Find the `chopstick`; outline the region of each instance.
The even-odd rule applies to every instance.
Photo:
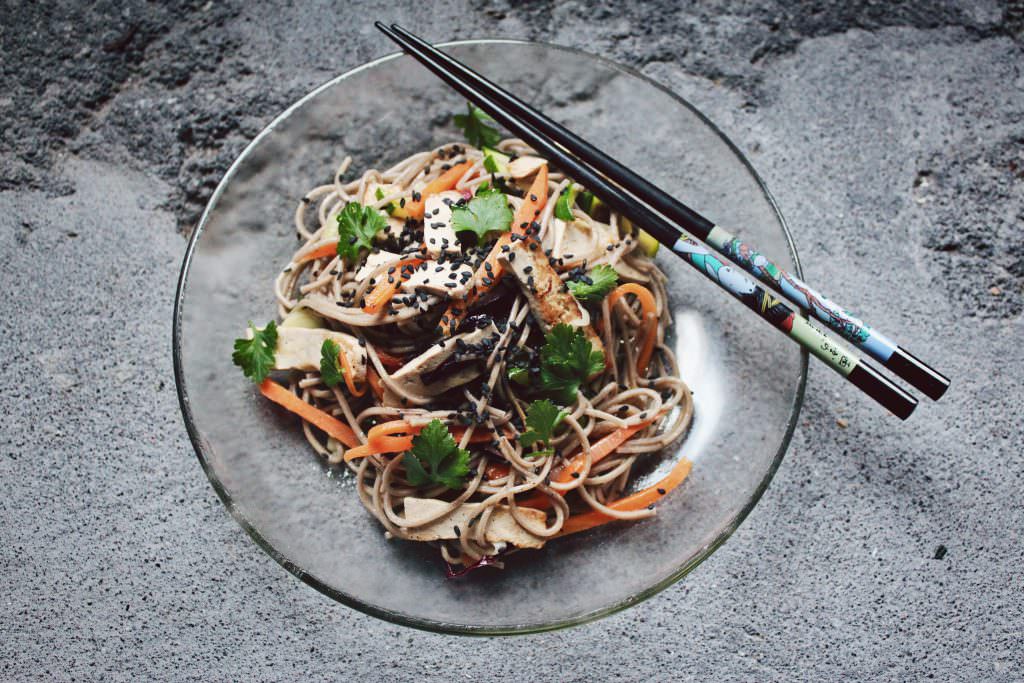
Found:
[[[476,88],[513,116],[545,134],[573,154],[645,201],[652,208],[678,224],[698,240],[709,245],[764,283],[784,295],[808,315],[812,315],[848,342],[852,343],[933,400],[939,399],[949,387],[949,379],[786,270],[777,265],[751,245],[709,220],[580,137],[447,55],[397,25],[391,25],[395,32],[421,49],[430,53],[439,64]]]
[[[915,398],[883,376],[868,363],[847,352],[841,345],[813,326],[786,303],[773,297],[748,277],[716,258],[707,248],[690,237],[681,229],[650,209],[642,192],[634,193],[626,180],[613,174],[608,174],[619,184],[613,184],[589,165],[566,152],[558,135],[549,136],[510,113],[479,87],[484,78],[474,74],[472,80],[453,73],[445,64],[457,61],[443,55],[431,46],[411,36],[396,25],[393,30],[376,21],[375,26],[443,80],[540,152],[616,210],[625,215],[671,249],[686,262],[725,290],[898,417],[907,419],[918,403]],[[487,82],[490,91],[499,90],[494,84]],[[462,65],[461,74],[472,73]]]

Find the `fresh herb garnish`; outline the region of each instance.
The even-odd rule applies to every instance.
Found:
[[[403,454],[402,463],[405,469],[407,481],[414,486],[421,486],[427,484],[441,484],[453,489],[462,488],[469,471],[469,452],[458,447],[448,428],[439,420],[433,419],[417,436],[413,437],[411,450]]]
[[[541,349],[541,360],[540,379],[541,389],[565,404],[573,404],[580,386],[592,375],[601,371],[605,366],[604,354],[594,349],[582,330],[560,322],[546,336],[545,344]]]
[[[567,284],[573,295],[581,302],[591,304],[599,302],[615,288],[618,282],[618,274],[611,265],[603,264],[597,266],[587,274],[573,280],[568,281]]]
[[[557,218],[566,221],[573,221],[574,219],[572,208],[576,201],[577,196],[582,187],[571,182],[559,195],[555,205],[554,214]]]
[[[360,250],[372,248],[374,239],[378,232],[387,227],[387,222],[384,216],[377,210],[370,207],[365,207],[357,202],[349,202],[337,216],[339,237],[337,248],[338,255],[352,263],[358,260]]]
[[[339,359],[341,351],[340,346],[334,341],[330,339],[325,339],[321,348],[321,353],[320,368],[321,378],[328,387],[333,387],[339,385],[343,380],[344,369],[340,365]]]
[[[257,383],[261,383],[273,368],[278,336],[276,323],[271,321],[261,330],[257,329],[250,320],[249,326],[253,333],[253,339],[241,338],[234,340],[233,363],[243,369],[244,375]]]
[[[465,206],[453,206],[452,213],[452,225],[455,232],[470,231],[477,235],[478,239],[481,243],[489,232],[504,232],[509,230],[514,216],[507,199],[504,194],[496,190],[489,190],[474,196]]]
[[[454,116],[454,124],[463,131],[468,142],[475,147],[494,147],[501,139],[501,133],[496,129],[488,124],[495,121],[480,108],[467,102],[468,114],[458,114]]]
[[[530,454],[534,456],[549,455],[554,451],[550,448],[550,440],[555,429],[569,413],[560,409],[548,399],[532,402],[528,408],[525,424],[528,430],[520,435],[519,439],[524,448],[538,442],[542,444],[544,448]]]

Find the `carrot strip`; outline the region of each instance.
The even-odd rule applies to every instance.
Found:
[[[289,390],[277,383],[269,379],[265,379],[259,386],[259,390],[262,395],[298,416],[326,433],[338,441],[351,448],[359,445],[359,441],[352,429],[342,422],[302,400]]]
[[[408,432],[414,428],[407,422],[403,420],[395,420],[376,425],[367,432],[368,439],[371,441],[379,436],[394,435]]]
[[[651,424],[652,420],[647,420],[636,425],[620,428],[600,440],[591,447],[591,465],[595,464],[610,455],[626,441],[639,431]],[[561,483],[566,483],[573,478],[572,474],[582,472],[585,462],[585,456],[581,451],[551,476],[552,480]],[[518,506],[540,509],[547,509],[552,505],[549,496],[539,493],[517,502]]]
[[[657,306],[655,298],[649,289],[637,283],[627,283],[618,287],[609,294],[608,298],[609,310],[613,309],[618,300],[627,294],[635,294],[640,302],[646,329],[644,339],[637,360],[637,371],[642,377],[646,372],[655,347],[657,324]]]
[[[369,456],[378,453],[371,446],[370,444],[364,444],[347,450],[344,455],[345,462],[349,462],[355,459]]]
[[[473,164],[468,161],[452,167],[437,178],[431,181],[419,192],[420,200],[407,200],[401,208],[410,218],[423,219],[425,200],[430,196],[437,193],[453,189],[459,180]]]
[[[407,266],[415,267],[421,264],[424,260],[415,258],[398,261],[395,265],[395,274],[382,276],[380,280],[366,297],[363,311],[370,314],[375,314],[388,304],[400,287],[403,280],[408,279],[407,275],[403,277],[403,269]]]
[[[400,452],[409,451],[412,447],[413,437],[423,430],[424,425],[412,425],[403,420],[394,420],[376,425],[367,432],[367,444],[348,450],[345,455],[346,461],[374,454]],[[490,441],[492,437],[487,431],[477,431],[471,436],[470,443],[481,443]],[[465,428],[455,428],[452,432],[453,437],[457,442],[465,432]]]
[[[499,479],[507,476],[511,470],[507,463],[498,462],[496,463],[492,462],[487,465],[484,475],[486,479],[491,480]]]
[[[619,428],[601,439],[592,446],[590,450],[591,465],[596,464],[614,452],[626,441],[638,432],[651,424],[654,419],[650,419],[631,426]],[[586,462],[586,455],[582,451],[577,454],[557,472],[552,476],[552,480],[561,483],[566,483],[572,480],[574,474],[578,475],[583,469]]]
[[[679,486],[688,476],[692,467],[692,462],[685,458],[681,458],[667,476],[654,485],[612,503],[608,507],[621,511],[635,511],[653,505],[671,491]],[[596,511],[592,511],[567,518],[557,536],[563,536],[596,527],[617,519]]]
[[[374,347],[378,357],[385,369],[391,372],[393,372],[401,368],[406,363],[405,359],[397,356],[395,356]]]
[[[513,235],[525,235],[531,223],[539,217],[548,199],[548,168],[546,164],[541,166],[528,192],[525,200],[515,214],[510,231],[502,234],[484,261],[477,270],[474,276],[474,285],[464,301],[450,304],[440,322],[442,333],[449,336],[456,330],[474,302],[497,285],[504,272],[498,260],[503,248],[511,243]],[[490,281],[489,285],[484,284],[485,277]]]
[[[339,354],[339,359],[342,367],[344,379],[349,392],[356,397],[362,397],[366,392],[366,385],[359,391],[357,391],[354,383],[352,367],[346,353],[342,350]]]
[[[403,452],[411,449],[413,445],[413,435],[407,435],[405,436],[379,436],[369,441],[369,443],[374,450],[379,453],[396,452]]]
[[[299,263],[303,263],[314,260],[327,257],[332,257],[337,255],[337,240],[323,245],[306,254],[300,258]]]
[[[375,397],[379,400],[383,400],[384,389],[381,380],[379,376],[373,367],[368,367],[367,372],[367,377],[368,383]]]
[[[521,507],[525,507],[543,510],[547,509],[551,507],[551,502],[550,497],[542,493],[537,493],[520,501],[516,501],[517,506]]]

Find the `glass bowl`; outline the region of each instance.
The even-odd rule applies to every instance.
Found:
[[[384,167],[414,152],[462,137],[449,120],[465,103],[411,58],[394,54],[358,67],[313,91],[274,120],[244,151],[219,184],[187,248],[177,292],[173,336],[174,366],[183,416],[202,467],[229,511],[259,546],[290,572],[330,597],[369,614],[409,626],[451,633],[494,634],[540,631],[584,622],[639,602],[680,579],[711,554],[737,528],[764,492],[788,445],[801,404],[807,369],[807,354],[662,248],[657,259],[670,278],[675,319],[673,341],[695,399],[696,418],[681,448],[666,453],[639,486],[660,475],[680,456],[694,462],[690,478],[659,505],[657,517],[635,523],[617,523],[548,543],[544,550],[515,553],[502,571],[488,567],[448,581],[436,549],[413,543],[386,540],[381,526],[362,508],[347,470],[327,467],[305,442],[298,421],[261,398],[230,360],[233,339],[241,335],[247,322],[274,318],[273,278],[297,246],[291,216],[306,190],[328,180],[346,153],[353,156],[353,169]],[[491,40],[451,43],[445,49],[554,117],[716,221],[735,230],[786,267],[800,273],[792,240],[769,193],[741,153],[703,116],[679,97],[635,72],[586,53],[545,44]]]

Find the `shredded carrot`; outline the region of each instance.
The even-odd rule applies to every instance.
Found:
[[[373,367],[368,367],[367,372],[367,377],[368,383],[375,397],[379,400],[383,400],[384,391],[381,379]]]
[[[609,294],[608,299],[609,310],[613,309],[618,300],[627,294],[632,294],[636,295],[641,305],[645,327],[645,334],[637,360],[637,371],[642,376],[646,374],[653,352],[656,340],[657,324],[657,307],[655,298],[649,289],[636,283],[627,283],[618,287]]]
[[[269,379],[265,379],[259,386],[259,390],[262,395],[310,423],[338,441],[349,447],[359,446],[359,441],[352,429],[332,416],[303,401],[293,393],[279,384]]]
[[[484,261],[477,270],[474,276],[474,286],[463,301],[450,304],[440,322],[443,335],[451,335],[456,330],[474,302],[497,285],[503,274],[502,268],[498,260],[503,248],[511,244],[513,234],[518,235],[525,235],[529,225],[539,217],[548,199],[548,168],[546,164],[541,166],[524,200],[514,217],[510,232],[502,234]],[[484,284],[485,278],[489,281],[489,285]]]
[[[349,392],[356,397],[362,397],[366,392],[366,386],[362,387],[358,392],[355,386],[351,364],[346,353],[342,350],[339,354],[339,359],[342,367],[344,379]]]
[[[507,463],[499,462],[491,462],[486,466],[484,475],[486,479],[491,480],[499,479],[507,476],[511,470]]]
[[[402,259],[395,264],[395,272],[390,275],[383,275],[372,291],[366,296],[363,311],[370,314],[375,314],[388,304],[400,287],[403,280],[408,279],[409,275],[403,273],[403,268],[410,266],[414,268],[422,264],[423,259]]]
[[[413,445],[413,435],[407,435],[403,436],[380,436],[369,441],[370,445],[379,453],[398,452],[406,451],[411,449]]]
[[[651,424],[654,419],[650,419],[631,426],[618,428],[592,445],[590,451],[591,465],[596,464],[614,452],[626,441],[634,435]],[[570,459],[571,460],[552,476],[552,480],[561,483],[566,483],[572,480],[574,474],[578,475],[583,469],[587,459],[582,451]]]
[[[368,444],[364,444],[347,450],[343,455],[345,462],[349,462],[355,459],[369,456],[374,454],[377,452]]]
[[[640,510],[655,504],[668,493],[679,486],[687,477],[692,467],[692,461],[682,457],[671,470],[668,475],[654,485],[612,503],[608,507],[620,511],[631,511]],[[609,522],[616,521],[616,519],[597,511],[593,511],[572,516],[566,519],[558,535],[563,536],[599,526]]]
[[[652,423],[654,419],[645,421],[632,426],[620,428],[599,440],[591,448],[591,465],[595,464],[610,455],[630,438],[638,432]],[[579,474],[583,470],[586,460],[582,450],[551,476],[552,481],[566,483],[572,480],[574,473]],[[516,503],[520,506],[541,509],[548,509],[551,505],[550,497],[541,493],[537,493]]]
[[[397,420],[378,424],[371,428],[367,433],[368,438],[372,439],[378,436],[399,434],[407,431],[412,427],[409,423],[403,420]]]
[[[323,245],[306,254],[300,258],[299,263],[303,263],[314,260],[327,257],[332,257],[337,255],[337,240]]]
[[[406,363],[405,359],[397,356],[395,356],[374,347],[374,349],[381,363],[388,371],[393,372],[401,368]]]
[[[461,178],[474,163],[468,161],[452,167],[437,178],[431,181],[419,192],[420,200],[408,200],[399,208],[410,217],[418,219],[423,218],[425,201],[429,196],[445,191],[453,189]]]
[[[412,448],[413,437],[421,432],[425,425],[412,425],[403,420],[394,420],[376,425],[367,432],[367,443],[363,446],[349,450],[345,455],[346,461],[373,454],[399,452],[403,452]],[[471,436],[470,443],[482,443],[490,441],[492,437],[487,431],[477,430]],[[450,431],[454,439],[458,442],[465,433],[465,427],[456,427]]]
[[[536,493],[522,500],[517,500],[516,502],[517,506],[544,510],[551,507],[551,502],[550,497],[542,493]]]

